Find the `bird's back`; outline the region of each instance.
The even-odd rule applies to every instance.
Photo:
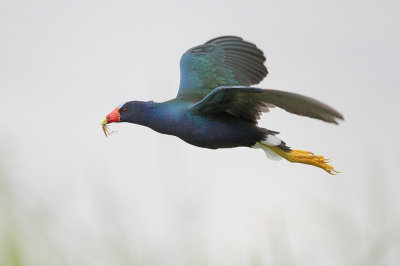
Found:
[[[196,102],[188,99],[177,98],[163,103],[154,103],[153,112],[154,112],[152,120],[149,126],[153,129],[164,134],[174,135],[189,143],[200,147],[216,149],[217,148],[225,148],[241,146],[252,146],[257,142],[265,138],[269,131],[258,127],[252,123],[226,113],[222,113],[211,115],[200,115],[187,110]]]

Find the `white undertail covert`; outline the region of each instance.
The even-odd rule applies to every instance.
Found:
[[[274,160],[276,161],[282,159],[282,157],[267,147],[257,142],[252,148],[262,149],[265,153],[268,159]],[[266,145],[272,146],[276,146],[280,145],[282,141],[277,137],[271,134],[267,136],[266,140],[260,142]]]

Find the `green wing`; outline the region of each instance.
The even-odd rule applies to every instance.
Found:
[[[261,51],[254,44],[244,41],[241,37],[227,36],[223,36],[211,40],[202,45],[189,49],[182,57],[180,63],[181,75],[178,96],[195,96],[204,97],[215,88],[221,86],[237,86],[235,85],[248,86],[257,84],[269,73],[264,65],[266,59]]]

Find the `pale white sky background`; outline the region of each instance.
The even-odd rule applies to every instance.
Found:
[[[21,233],[30,259],[39,261],[48,255],[53,266],[61,256],[68,265],[123,265],[126,261],[135,265],[347,265],[366,265],[372,248],[383,240],[392,243],[376,265],[392,265],[400,259],[399,243],[400,235],[400,154],[399,90],[400,74],[399,1],[222,1],[15,1],[1,0],[0,7],[0,111],[2,115],[0,142],[3,174],[9,185],[7,189],[16,199],[9,205],[24,228]],[[268,160],[262,151],[245,148],[210,150],[194,147],[175,137],[159,134],[145,127],[123,123],[110,126],[119,133],[105,139],[100,124],[101,119],[120,103],[131,100],[165,101],[176,96],[179,83],[179,59],[187,49],[221,35],[237,35],[256,44],[266,55],[269,74],[260,86],[306,94],[327,103],[343,113],[346,120],[339,126],[297,116],[275,109],[261,118],[260,126],[281,132],[280,136],[291,147],[313,151],[333,159],[332,163],[342,174],[333,177],[316,167]]]

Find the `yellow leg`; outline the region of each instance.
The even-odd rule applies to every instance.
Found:
[[[279,147],[275,146],[270,146],[260,142],[259,144],[260,144],[268,148],[276,153],[290,162],[296,163],[300,163],[312,165],[320,168],[332,175],[339,173],[339,172],[333,169],[335,168],[328,164],[329,160],[330,159],[326,159],[321,155],[314,155],[312,152],[299,150],[292,150],[288,152],[283,151]]]

